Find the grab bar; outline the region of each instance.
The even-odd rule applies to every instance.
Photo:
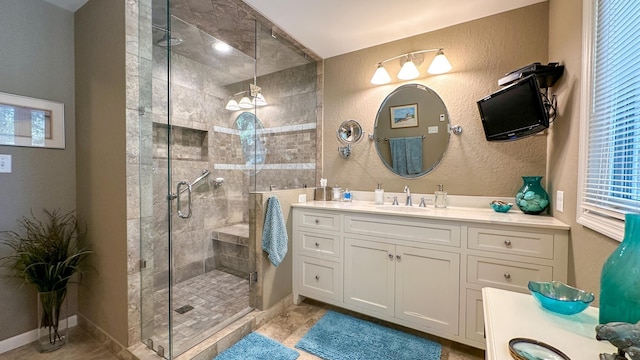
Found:
[[[192,182],[190,183],[184,180],[180,182],[184,182],[183,186],[188,184],[191,188],[192,187],[196,185],[209,175],[210,175],[210,171],[206,169],[202,170],[202,175],[197,178]],[[188,190],[188,188],[183,188],[185,189],[179,190],[177,188],[177,192],[169,195],[168,198],[170,200],[177,199],[178,195]]]
[[[185,180],[179,181],[177,184],[176,193],[170,194],[167,196],[168,200],[177,199],[177,208],[178,216],[185,219],[191,217],[192,213],[192,187],[196,185],[204,179],[210,174],[210,171],[206,169],[202,170],[202,175],[197,178],[191,183]],[[182,211],[182,204],[180,196],[184,191],[188,191],[188,195],[187,199],[188,203],[188,212],[184,213]]]

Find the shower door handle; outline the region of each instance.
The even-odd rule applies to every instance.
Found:
[[[192,189],[191,184],[187,181],[178,181],[176,193],[177,195],[177,211],[179,217],[185,219],[191,217],[192,212],[191,209],[191,199]],[[180,194],[182,193],[182,186],[186,186],[188,205],[188,213],[182,213],[181,198]]]

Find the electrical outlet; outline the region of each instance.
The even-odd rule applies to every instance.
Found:
[[[0,173],[11,173],[12,171],[12,155],[2,154],[0,154]]]
[[[556,194],[556,210],[560,212],[563,212],[563,204],[564,200],[563,198],[564,192],[562,191],[557,191]]]
[[[301,203],[305,203],[306,201],[306,194],[299,194],[299,197],[298,202]]]

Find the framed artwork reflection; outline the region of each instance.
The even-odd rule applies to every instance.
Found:
[[[410,104],[408,105],[394,106],[390,107],[390,111],[391,127],[393,129],[399,128],[418,127],[418,104]]]

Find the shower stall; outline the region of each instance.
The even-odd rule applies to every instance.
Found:
[[[139,110],[140,251],[141,255],[140,288],[141,297],[140,340],[158,354],[168,359],[174,358],[259,306],[254,303],[257,277],[256,257],[261,255],[249,236],[250,226],[263,219],[251,219],[250,194],[275,189],[299,188],[315,185],[318,136],[318,63],[240,0],[141,0],[139,4],[138,38]]]

